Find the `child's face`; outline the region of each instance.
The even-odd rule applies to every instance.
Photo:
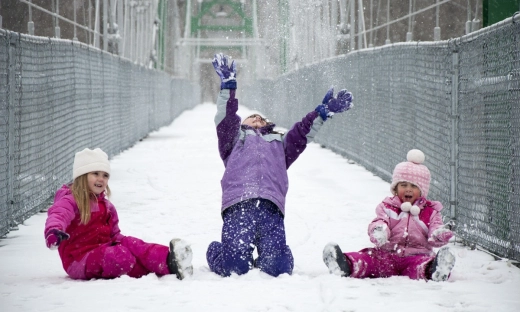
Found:
[[[419,188],[415,185],[411,183],[407,182],[400,182],[399,184],[398,182],[396,189],[397,195],[403,203],[408,202],[412,204],[421,196],[421,192]]]
[[[98,195],[102,193],[106,189],[108,182],[109,178],[109,174],[103,171],[92,171],[94,172],[89,172],[87,175],[88,185],[89,189],[95,194]]]
[[[259,115],[258,114],[254,114],[244,119],[245,120],[241,123],[244,125],[247,125],[253,128],[258,129],[263,127],[267,125],[267,120]]]

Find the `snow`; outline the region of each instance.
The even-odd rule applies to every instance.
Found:
[[[219,157],[213,119],[216,109],[214,104],[204,103],[184,113],[169,126],[162,128],[111,160],[112,171],[109,183],[113,193],[111,200],[119,211],[121,233],[165,245],[174,237],[180,237],[190,242],[193,250],[193,276],[182,281],[173,276],[156,277],[153,273],[137,280],[125,276],[112,280],[76,281],[66,277],[57,252],[45,248],[43,233],[46,213],[34,215],[0,241],[0,312],[29,311],[226,311],[422,311],[518,311],[520,304],[520,270],[505,260],[496,261],[488,254],[451,243],[450,247],[456,255],[456,263],[449,282],[416,281],[403,277],[377,279],[351,279],[329,274],[322,260],[322,250],[327,243],[336,241],[344,251],[355,251],[372,245],[366,232],[368,224],[375,215],[375,206],[389,194],[389,184],[361,167],[313,142],[289,170],[290,185],[286,207],[286,222],[287,240],[295,258],[295,268],[292,276],[284,275],[274,278],[255,269],[246,275],[223,278],[209,271],[205,256],[208,243],[219,239],[222,222],[220,215],[220,180],[224,167]],[[239,115],[247,116],[254,112],[240,106]]]

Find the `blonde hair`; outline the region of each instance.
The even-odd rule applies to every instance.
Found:
[[[87,177],[88,173],[78,176],[73,182],[70,188],[71,190],[79,210],[81,219],[80,224],[86,224],[90,221],[91,215],[91,202],[97,200],[95,194],[89,189],[88,184],[88,179]],[[107,184],[105,192],[106,196],[110,196],[110,189]]]

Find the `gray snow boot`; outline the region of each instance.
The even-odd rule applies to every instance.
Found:
[[[343,253],[338,245],[334,243],[329,243],[324,247],[323,254],[323,260],[328,268],[330,273],[344,277],[347,277],[351,275],[351,270],[350,265],[346,257]]]
[[[192,251],[190,245],[185,241],[181,239],[175,238],[170,241],[169,246],[169,253],[167,258],[167,262],[168,268],[171,274],[175,274],[179,280],[183,280],[186,276],[190,276],[193,274],[192,259]]]
[[[455,256],[451,252],[448,247],[442,247],[438,252],[430,268],[431,279],[434,281],[446,281],[449,277],[450,273],[453,268],[455,264]]]

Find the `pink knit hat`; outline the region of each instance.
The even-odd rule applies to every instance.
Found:
[[[392,182],[390,186],[390,190],[394,195],[396,185],[401,182],[408,182],[417,186],[420,189],[422,197],[427,198],[430,185],[430,172],[426,166],[422,164],[425,160],[425,156],[423,152],[416,149],[412,149],[407,154],[407,159],[408,161],[397,164],[393,172]]]

